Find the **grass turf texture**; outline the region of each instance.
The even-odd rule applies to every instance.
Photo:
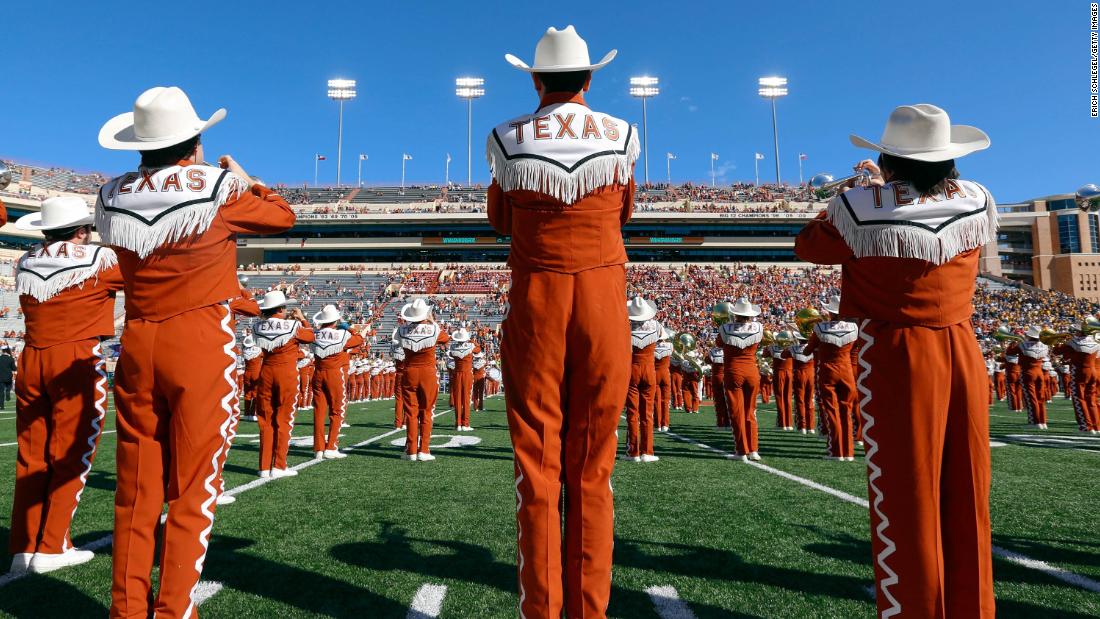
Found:
[[[278,480],[240,495],[236,504],[219,508],[203,579],[222,583],[225,587],[201,606],[207,617],[405,617],[415,593],[425,582],[448,586],[440,617],[515,617],[516,607],[513,469],[502,398],[492,398],[485,413],[473,413],[474,433],[454,433],[451,412],[437,417],[435,446],[450,440],[441,435],[477,436],[478,445],[435,450],[435,463],[400,461],[394,435],[352,451],[349,458],[308,467],[296,478]],[[872,575],[867,514],[861,507],[658,433],[656,450],[662,461],[655,464],[618,463],[615,471],[616,535],[611,617],[657,617],[646,588],[671,584],[697,617],[871,617],[875,608],[867,591]],[[1084,439],[1076,431],[1069,402],[1059,396],[1051,407],[1051,430],[1041,433],[1026,427],[1023,415],[1009,412],[1001,402],[992,409],[992,435],[1007,445],[993,449],[994,481],[992,499],[995,544],[1100,581],[1100,545],[1096,533],[1100,441]],[[110,547],[85,566],[19,579],[0,588],[0,615],[19,617],[104,616],[110,597]],[[999,617],[1084,617],[1100,615],[1100,596],[999,558],[995,563]],[[768,465],[860,497],[867,497],[863,463],[824,462],[822,439],[774,430],[774,405],[761,406],[761,454]],[[73,527],[77,545],[102,538],[111,528],[115,434],[105,434]],[[392,402],[352,405],[341,444],[348,446],[391,430]],[[242,422],[226,468],[227,489],[255,480],[256,423]],[[729,434],[713,427],[713,410],[706,406],[700,415],[673,414],[672,431],[725,450],[732,450]],[[0,542],[6,542],[16,448],[0,446]],[[16,441],[11,407],[0,414],[0,444]],[[312,432],[309,411],[297,415],[296,437]],[[313,455],[309,446],[292,448],[291,464],[303,462]],[[1070,441],[1036,443],[1028,435]],[[104,430],[114,430],[113,408]],[[11,559],[0,553],[1,571]]]

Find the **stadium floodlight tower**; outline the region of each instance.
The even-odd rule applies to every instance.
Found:
[[[772,76],[759,78],[758,82],[759,86],[758,95],[771,100],[771,102],[776,173],[776,185],[781,184],[780,177],[780,167],[776,112],[776,101],[779,97],[786,96],[788,92],[787,86],[788,82],[787,78],[783,77]]]
[[[344,103],[353,99],[356,97],[356,81],[347,79],[332,79],[327,82],[329,98],[339,102],[338,146],[337,167],[337,187],[341,186],[342,150],[342,120]]]
[[[484,79],[476,77],[462,77],[455,80],[456,90],[456,96],[467,101],[467,117],[468,133],[467,137],[468,155],[468,164],[467,185],[472,186],[472,101],[485,95],[484,87]]]
[[[660,91],[658,87],[659,80],[655,77],[648,76],[630,77],[630,95],[642,99],[643,119],[642,125],[643,130],[644,172],[644,181],[647,186],[649,183],[648,152],[647,109],[647,99],[658,95]]]

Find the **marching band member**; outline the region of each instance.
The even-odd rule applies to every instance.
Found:
[[[116,372],[115,395],[118,423],[111,616],[184,616],[194,611],[192,595],[200,577],[213,522],[213,507],[236,405],[233,317],[228,302],[241,294],[236,272],[236,234],[273,234],[291,229],[295,215],[283,199],[251,179],[230,156],[222,156],[219,167],[205,165],[199,134],[225,117],[222,109],[207,120],[200,120],[181,89],[156,87],[139,96],[132,111],[109,120],[100,131],[99,143],[107,149],[141,151],[141,167],[109,181],[99,190],[95,224],[104,242],[116,248],[125,285],[126,320]],[[158,595],[150,596],[155,533],[166,499],[169,505],[163,529]]]
[[[949,617],[994,617],[989,507],[990,468],[988,422],[982,358],[970,320],[981,246],[996,239],[997,208],[987,189],[974,182],[958,180],[953,158],[988,147],[988,136],[973,127],[951,125],[946,113],[934,105],[899,106],[891,115],[879,145],[852,135],[853,144],[881,152],[878,166],[866,159],[856,167],[873,173],[871,185],[852,188],[832,199],[824,212],[802,230],[796,241],[795,254],[812,263],[842,265],[841,315],[860,319],[859,337],[864,341],[858,380],[864,425],[877,601],[880,616]]]
[[[315,365],[310,387],[313,407],[313,449],[315,459],[339,459],[347,456],[338,447],[340,430],[345,420],[347,408],[347,374],[349,367],[349,353],[364,344],[363,337],[353,329],[341,327],[342,315],[334,305],[328,304],[312,317],[316,329],[311,347]],[[328,433],[326,438],[325,429],[326,418],[328,422]]]
[[[630,377],[625,264],[627,260],[621,229],[633,210],[633,165],[641,150],[636,134],[628,122],[588,109],[582,93],[588,90],[592,71],[611,61],[614,51],[597,64],[589,63],[587,46],[571,26],[560,31],[550,28],[536,47],[534,68],[509,55],[508,62],[531,74],[539,99],[538,110],[495,127],[487,141],[493,181],[488,192],[488,218],[499,233],[511,236],[509,311],[502,325],[501,355],[506,386],[506,404],[515,457],[519,558],[520,614],[529,618],[568,616],[604,617],[610,595],[613,534],[613,502],[610,480],[617,448],[616,432]],[[558,523],[562,482],[566,487],[564,544]]]
[[[758,368],[760,376],[760,400],[762,404],[769,404],[771,399],[773,380],[771,364],[766,362],[758,363]]]
[[[244,388],[244,396],[248,405],[245,409],[244,419],[251,421],[257,421],[258,404],[256,399],[263,359],[263,351],[255,343],[253,335],[246,335],[241,342],[242,350],[242,356],[245,362],[243,382]]]
[[[863,420],[859,404],[860,396],[857,390],[853,389],[851,396],[849,399],[850,421],[854,431],[856,444],[863,447]],[[856,368],[858,368],[858,359],[864,343],[857,337],[850,350],[850,364],[853,369],[853,380],[856,374]]]
[[[673,358],[670,363],[670,387],[671,391],[670,406],[671,410],[682,410],[686,411],[683,398],[683,376],[682,367],[679,359]]]
[[[25,323],[25,346],[19,357],[15,390],[17,450],[9,547],[12,558],[11,573],[46,572],[92,560],[94,552],[73,548],[70,527],[92,466],[106,413],[107,377],[101,341],[114,335],[114,301],[123,284],[114,250],[90,244],[92,216],[84,199],[76,197],[56,197],[43,200],[40,212],[23,215],[15,224],[19,230],[43,232],[45,240],[25,253],[17,263],[16,286]]]
[[[816,375],[817,379],[816,387],[821,423],[826,436],[828,458],[840,461],[854,461],[854,452],[852,418],[852,405],[856,392],[856,388],[850,350],[858,335],[858,328],[854,323],[830,318],[838,316],[841,298],[834,295],[824,307],[825,313],[830,319],[817,323],[804,352],[813,355],[817,361]]]
[[[1014,412],[1021,412],[1023,409],[1023,397],[1022,376],[1019,361],[1019,356],[1018,349],[1011,355],[1007,348],[1001,357],[1005,370],[1005,377],[1009,406],[1010,410]]]
[[[657,387],[655,397],[656,410],[654,423],[659,431],[668,431],[670,427],[670,411],[672,395],[671,367],[673,347],[670,341],[672,334],[662,326],[659,339],[654,349],[655,374]]]
[[[1006,396],[1006,373],[1005,366],[1002,360],[998,358],[994,358],[994,382],[996,401],[1004,401]]]
[[[707,359],[712,368],[710,379],[712,396],[716,415],[716,427],[723,428],[730,428],[732,424],[730,413],[726,400],[726,395],[724,385],[724,351],[720,340],[707,352]]]
[[[1024,341],[1010,345],[1006,352],[1006,356],[1018,356],[1021,376],[1020,381],[1023,405],[1027,413],[1028,424],[1039,429],[1046,429],[1046,374],[1043,369],[1043,364],[1048,358],[1049,348],[1039,340],[1041,329],[1036,326],[1030,326],[1026,331]]]
[[[286,307],[291,301],[281,289],[266,292],[259,305],[263,320],[254,326],[254,336],[258,345],[264,352],[257,396],[259,402],[258,419],[260,437],[258,470],[260,478],[297,476],[297,471],[287,468],[287,459],[296,412],[295,408],[300,384],[296,365],[300,345],[315,342],[315,335],[301,310],[296,308],[288,313]]]
[[[736,450],[734,456],[744,461],[761,459],[758,453],[758,430],[756,416],[756,400],[759,387],[760,375],[756,360],[756,351],[763,337],[763,326],[753,319],[760,314],[759,306],[751,304],[747,298],[742,297],[729,306],[730,321],[722,325],[718,331],[724,353],[723,383]]]
[[[791,357],[784,355],[785,348],[778,344],[770,347],[768,353],[771,358],[777,413],[777,427],[790,432],[795,429],[791,406],[792,406],[792,399],[794,364]],[[787,341],[793,339],[787,331],[782,331],[778,336],[781,341]]]
[[[471,336],[467,329],[463,327],[454,332],[451,336],[451,344],[447,354],[454,363],[455,367],[453,372],[452,391],[453,406],[455,410],[456,430],[460,432],[474,430],[470,425],[470,409],[473,385],[473,355],[480,352],[480,346],[471,341]]]
[[[783,356],[792,360],[793,371],[792,379],[795,419],[795,427],[803,434],[816,434],[815,413],[814,414],[815,396],[815,361],[812,353],[806,353],[805,337],[797,331],[793,331],[792,335],[795,342],[783,352]]]
[[[484,352],[479,351],[473,355],[472,370],[473,368],[473,409],[476,411],[485,411],[484,404],[486,393],[486,374],[487,364]]]
[[[690,351],[680,360],[679,365],[681,376],[681,393],[684,412],[690,414],[695,414],[699,413],[701,383],[703,376],[701,366],[697,365],[699,355],[698,351]]]
[[[654,352],[661,330],[661,324],[654,319],[657,313],[656,307],[641,297],[636,297],[626,304],[631,338],[631,372],[625,405],[628,429],[627,452],[620,459],[637,462],[656,462],[660,458],[654,455],[653,444],[654,416],[656,393],[656,376]]]
[[[395,429],[407,429],[406,416],[406,407],[404,398],[405,368],[405,353],[398,336],[398,328],[395,328],[391,336],[391,355],[395,364],[394,399],[395,418],[394,425]]]
[[[402,395],[406,409],[405,418],[407,429],[405,458],[410,461],[431,461],[436,458],[429,452],[435,405],[438,395],[438,379],[436,373],[436,345],[447,345],[450,338],[433,319],[431,309],[423,299],[416,299],[401,308],[400,317],[403,322],[397,329],[397,340],[403,349],[405,360],[405,371]]]
[[[1071,327],[1072,337],[1053,349],[1052,353],[1062,358],[1069,367],[1067,393],[1071,396],[1079,431],[1097,434],[1100,429],[1100,406],[1097,399],[1100,394],[1100,384],[1098,380],[1097,363],[1100,358],[1100,344],[1090,335],[1084,335],[1079,327]]]
[[[1045,376],[1045,390],[1047,403],[1051,403],[1056,394],[1057,394],[1058,386],[1057,374],[1051,361],[1049,359],[1043,363],[1043,368]]]
[[[312,407],[312,380],[314,373],[313,356],[310,350],[303,346],[300,350],[300,355],[296,365],[298,371],[299,383],[297,410],[306,410]]]

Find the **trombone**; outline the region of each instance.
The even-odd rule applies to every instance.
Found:
[[[1045,328],[1041,330],[1039,338],[1041,342],[1049,347],[1055,347],[1063,343],[1073,337],[1073,334],[1068,332],[1056,332],[1050,328]]]
[[[0,161],[0,190],[7,188],[13,180],[12,172],[9,166],[7,166],[4,162]]]
[[[993,334],[993,338],[1001,343],[1010,342],[1020,343],[1024,341],[1024,337],[1015,333],[1006,325],[1000,325]]]

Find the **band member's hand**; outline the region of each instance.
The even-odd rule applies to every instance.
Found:
[[[869,159],[864,159],[854,166],[854,171],[861,172],[865,170],[870,173],[869,183],[873,185],[881,186],[885,184],[885,182],[880,169],[876,163]]]
[[[218,162],[220,167],[234,173],[235,174],[240,177],[251,187],[255,182],[232,156],[228,155],[224,155],[219,158]]]

